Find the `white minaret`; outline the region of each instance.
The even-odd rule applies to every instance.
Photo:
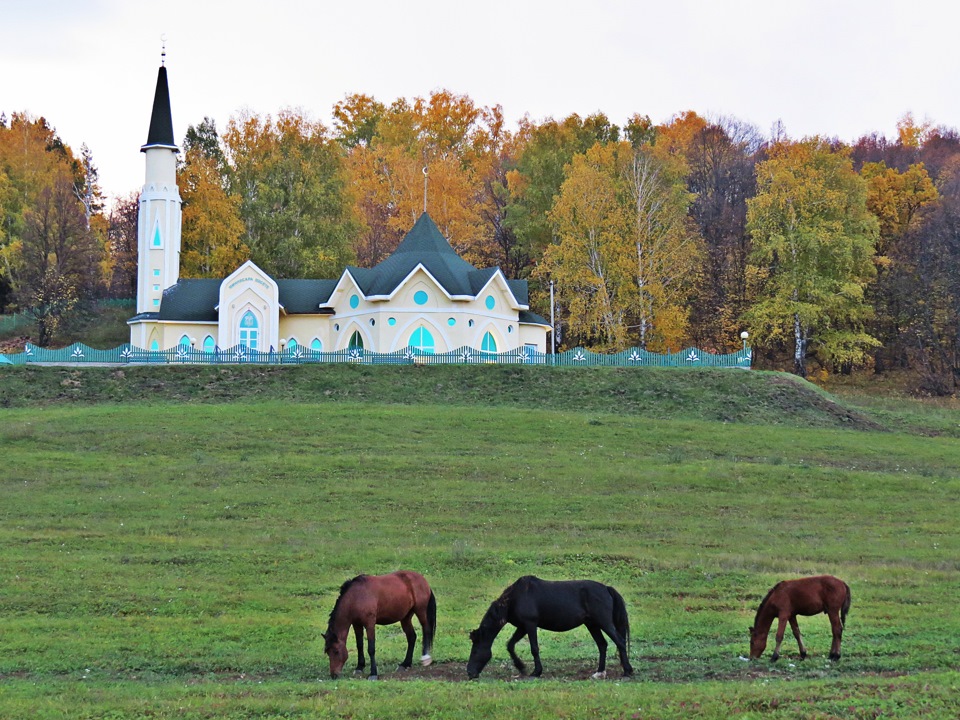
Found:
[[[159,313],[163,290],[177,282],[179,277],[179,260],[181,244],[181,200],[176,183],[176,156],[179,150],[174,141],[172,120],[166,70],[162,60],[158,76],[147,142],[140,148],[145,155],[145,181],[139,200],[138,233],[138,270],[137,313]]]

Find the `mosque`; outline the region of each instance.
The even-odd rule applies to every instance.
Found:
[[[337,279],[275,279],[249,260],[223,279],[180,279],[181,203],[176,176],[177,163],[166,66],[160,65],[147,141],[140,149],[145,155],[145,182],[139,198],[137,314],[129,320],[131,345],[148,350],[165,350],[181,344],[209,352],[241,346],[252,351],[312,350],[329,352],[356,349],[385,353],[411,348],[421,353],[442,353],[466,347],[490,354],[526,349],[545,354],[550,323],[529,309],[527,280],[508,280],[499,268],[477,269],[458,255],[425,212],[391,255],[373,268],[345,267]]]

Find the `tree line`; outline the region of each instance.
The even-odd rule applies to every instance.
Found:
[[[619,127],[602,114],[535,121],[525,118],[509,129],[500,107],[479,107],[470,97],[441,90],[427,96],[384,103],[364,94],[349,95],[334,106],[332,128],[312,120],[303,112],[239,113],[220,131],[210,117],[190,126],[183,140],[179,181],[183,203],[182,277],[223,277],[249,258],[277,278],[334,277],[349,263],[369,268],[389,255],[425,207],[458,252],[476,266],[500,266],[508,277],[529,279],[532,309],[549,318],[552,283],[558,346],[617,350],[633,344],[657,352],[691,345],[718,352],[735,350],[748,329],[757,366],[787,369],[802,375],[817,372],[912,369],[924,391],[952,395],[960,378],[960,290],[954,266],[960,252],[960,133],[903,116],[895,139],[871,133],[848,145],[832,138],[790,138],[779,125],[768,138],[746,122],[683,112],[660,125],[637,113]],[[17,114],[0,124],[0,261],[0,303],[51,318],[93,296],[132,296],[136,280],[136,194],[131,194],[105,213],[88,150],[75,157],[44,120]]]

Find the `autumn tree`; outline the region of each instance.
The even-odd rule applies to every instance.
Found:
[[[936,395],[955,395],[960,389],[960,280],[956,268],[960,262],[960,157],[956,157],[941,170],[938,186],[939,200],[926,209],[924,223],[913,228],[908,232],[908,245],[912,250],[912,257],[903,265],[902,292],[902,342],[911,366],[919,373],[919,390]]]
[[[38,326],[38,344],[44,346],[50,341],[69,313],[83,301],[92,297],[99,279],[100,245],[87,225],[82,203],[77,200],[73,180],[65,170],[55,178],[51,185],[42,189],[35,204],[25,213],[25,226],[21,249],[21,261],[15,277],[19,305],[35,318]]]
[[[769,158],[757,165],[757,195],[748,201],[748,226],[753,237],[752,263],[765,279],[762,292],[745,316],[759,343],[793,342],[793,372],[806,376],[808,352],[814,351],[824,363],[860,363],[877,341],[864,330],[872,312],[865,299],[865,289],[875,274],[872,261],[878,232],[876,219],[868,212],[866,183],[854,172],[848,151],[834,149],[819,137],[796,142],[779,142],[769,149]]]
[[[229,193],[239,197],[241,218],[245,228],[243,242],[250,249],[251,260],[276,278],[333,276],[353,259],[351,245],[356,228],[341,148],[328,135],[325,127],[292,110],[284,110],[275,117],[246,113],[231,120],[223,137],[229,169]]]
[[[636,304],[637,295],[632,273],[629,213],[617,181],[615,148],[597,145],[585,154],[574,156],[549,216],[560,240],[546,249],[539,273],[546,273],[555,281],[559,300],[566,307],[568,332],[573,341],[600,350],[620,349],[626,345],[628,319]]]
[[[635,320],[640,346],[662,349],[677,348],[685,337],[688,327],[690,293],[697,286],[699,270],[703,260],[702,241],[687,213],[693,197],[687,190],[679,167],[657,157],[648,149],[641,148],[628,154],[628,161],[622,170],[631,203],[632,239],[638,302]]]
[[[389,107],[365,95],[350,95],[333,109],[338,140],[348,149],[348,164],[363,225],[357,252],[360,263],[371,266],[389,255],[426,207],[437,226],[462,256],[479,267],[498,263],[497,224],[502,222],[502,206],[498,212],[494,187],[499,166],[497,162],[506,137],[500,109],[478,108],[469,97],[439,89],[426,98],[397,99]]]
[[[691,335],[696,345],[729,351],[739,345],[740,319],[749,302],[748,259],[751,243],[746,227],[747,199],[754,195],[756,190],[754,167],[765,143],[755,127],[731,118],[724,118],[706,124],[692,134],[683,152],[685,158],[687,187],[694,197],[689,211],[698,228],[706,250],[696,301],[692,306]]]
[[[44,118],[34,118],[26,114],[14,113],[9,124],[0,123],[0,270],[0,281],[8,298],[12,296],[20,310],[34,314],[38,322],[41,345],[48,342],[67,315],[81,304],[93,299],[102,287],[104,238],[106,225],[101,215],[101,202],[92,155],[85,147],[81,159],[77,159]]]
[[[701,256],[700,241],[686,215],[690,199],[681,177],[647,148],[635,148],[628,142],[596,144],[584,154],[574,156],[549,216],[559,240],[548,247],[534,276],[554,279],[572,340],[603,350],[623,349],[629,341],[654,350],[678,346],[684,338],[687,322],[689,295]]]
[[[510,264],[521,269],[521,276],[528,275],[545,250],[555,241],[555,226],[548,216],[565,178],[565,168],[576,154],[584,153],[597,143],[604,144],[619,141],[619,130],[605,115],[599,114],[583,118],[575,114],[559,121],[550,118],[538,124],[526,120],[521,123],[518,157],[506,174],[508,200],[505,212],[505,225],[517,238],[511,252]]]
[[[179,175],[179,182],[183,204],[182,217],[181,262],[180,273],[183,278],[223,278],[249,258],[249,250],[241,239],[245,229],[240,216],[240,197],[228,195],[224,186],[223,169],[218,163],[217,146],[194,143],[187,146],[184,162]]]
[[[127,299],[136,297],[137,289],[138,251],[138,227],[139,201],[137,193],[131,193],[116,200],[108,215],[107,251],[109,271],[107,293],[109,297]]]

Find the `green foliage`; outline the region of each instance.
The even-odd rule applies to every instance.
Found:
[[[256,264],[276,278],[317,277],[335,277],[352,259],[351,241],[357,230],[350,209],[350,196],[340,147],[329,138],[324,127],[293,111],[283,111],[275,118],[248,113],[230,121],[224,137],[229,165],[229,191],[240,198],[240,215],[247,229],[243,240]]]
[[[794,372],[805,376],[808,347],[812,342],[824,361],[839,364],[861,363],[867,349],[878,343],[863,329],[872,312],[865,298],[865,288],[875,275],[872,259],[878,232],[877,220],[866,208],[866,183],[854,173],[848,153],[832,149],[825,141],[815,138],[793,143],[779,143],[770,149],[769,158],[757,166],[757,195],[748,201],[748,224],[754,242],[751,258],[763,283],[757,301],[745,315],[759,343],[792,342],[794,346]]]
[[[531,124],[520,129],[525,141],[514,170],[506,175],[511,199],[507,206],[505,224],[516,234],[519,245],[516,251],[528,258],[528,263],[534,263],[554,240],[554,230],[548,214],[565,178],[565,168],[576,154],[585,152],[596,143],[604,144],[619,139],[619,130],[603,114],[591,115],[584,119],[575,114],[560,121],[550,119],[537,125]]]

